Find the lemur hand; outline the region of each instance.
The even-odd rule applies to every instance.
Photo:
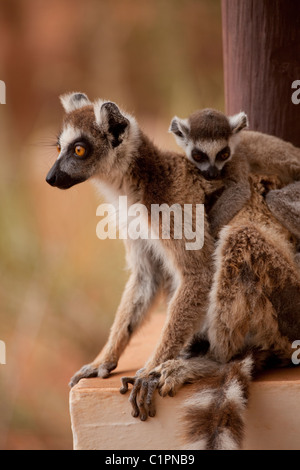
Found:
[[[129,401],[132,407],[132,417],[139,417],[141,421],[145,421],[148,417],[155,417],[156,411],[154,401],[154,393],[157,388],[158,382],[159,381],[158,376],[154,375],[150,375],[142,377],[143,373],[134,377],[122,377],[122,386],[119,393],[125,394],[128,390],[128,385],[129,383],[133,385],[133,388],[130,394]]]
[[[114,370],[117,366],[117,362],[104,362],[99,364],[97,363],[93,363],[85,365],[77,372],[74,375],[71,379],[69,385],[71,388],[77,384],[81,379],[86,378],[91,378],[96,377],[107,378],[112,370]]]

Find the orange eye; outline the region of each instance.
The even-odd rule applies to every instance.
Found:
[[[81,145],[76,145],[75,148],[75,154],[79,157],[83,157],[85,155],[86,151],[86,149]]]
[[[228,152],[224,152],[226,153],[221,154],[221,159],[223,160],[227,160],[229,158],[230,154]]]
[[[60,153],[61,151],[61,147],[58,143],[57,145],[57,152]]]

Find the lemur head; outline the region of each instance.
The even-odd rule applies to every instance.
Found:
[[[172,119],[169,131],[173,133],[179,146],[183,148],[189,160],[193,162],[199,169],[206,179],[216,179],[222,177],[222,170],[228,161],[232,158],[238,139],[239,132],[249,124],[246,115],[243,111],[231,117],[227,117],[222,113],[212,109],[205,109],[194,112],[188,119],[179,119],[177,116]]]
[[[67,189],[99,173],[108,177],[113,173],[114,168],[126,165],[126,158],[121,157],[128,154],[126,150],[134,138],[137,128],[135,121],[132,117],[121,112],[116,103],[100,100],[92,104],[84,93],[71,93],[59,97],[66,112],[61,131],[58,137],[57,143],[58,157],[45,179],[50,185],[63,189]]]

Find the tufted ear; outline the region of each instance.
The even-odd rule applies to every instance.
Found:
[[[123,136],[126,129],[130,123],[128,119],[123,115],[118,107],[115,103],[111,102],[106,102],[100,101],[94,105],[96,121],[108,135],[110,141],[113,147],[116,147],[121,144],[123,140]]]
[[[182,138],[189,137],[189,133],[190,129],[189,130],[189,125],[186,119],[181,119],[176,116],[172,119],[169,129],[169,132],[174,134],[177,137]]]
[[[174,134],[177,144],[184,149],[186,148],[189,139],[190,133],[190,127],[187,119],[181,119],[176,116],[172,119],[169,129],[169,132]]]
[[[228,118],[229,122],[232,132],[232,134],[236,134],[237,133],[243,129],[247,127],[248,127],[249,123],[248,122],[248,118],[245,112],[241,112],[237,114],[229,117]]]
[[[64,109],[68,114],[76,109],[79,109],[87,105],[91,104],[86,94],[77,92],[72,92],[74,93],[63,94],[65,95],[60,96],[60,100]]]

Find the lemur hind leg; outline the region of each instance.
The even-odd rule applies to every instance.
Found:
[[[211,351],[216,359],[224,363],[244,352],[245,348],[254,347],[270,351],[281,358],[290,358],[291,345],[290,341],[300,336],[300,278],[296,268],[286,259],[282,255],[254,226],[229,229],[224,229],[222,236],[222,242],[217,249],[219,262],[216,270],[210,295],[210,304],[208,312],[208,338],[210,342]]]
[[[266,201],[270,210],[279,221],[293,234],[300,239],[300,181],[296,182],[277,190],[273,190],[268,193],[266,197]]]

